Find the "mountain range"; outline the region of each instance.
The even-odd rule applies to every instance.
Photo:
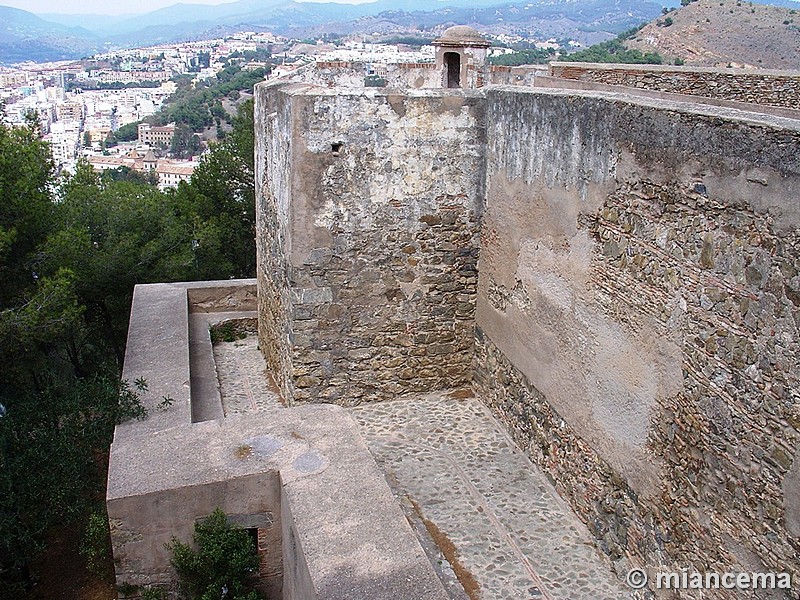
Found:
[[[330,2],[297,2],[293,0],[240,0],[215,6],[180,3],[142,15],[121,16],[48,14],[38,15],[23,10],[0,6],[0,64],[30,60],[42,61],[76,58],[111,48],[132,47],[214,37],[241,30],[268,31],[294,37],[307,37],[326,33],[361,33],[423,31],[453,24],[471,24],[483,30],[532,33],[538,31],[546,35],[594,37],[606,39],[627,28],[650,20],[660,13],[662,4],[653,0],[413,0],[406,1],[384,0],[355,5]]]
[[[330,2],[297,2],[293,0],[240,0],[215,6],[180,3],[145,14],[121,16],[54,14],[37,15],[23,10],[0,6],[0,63],[6,64],[28,60],[43,61],[77,58],[113,48],[134,47],[218,37],[241,30],[268,31],[296,38],[313,37],[326,33],[355,34],[427,32],[434,36],[444,27],[454,24],[469,24],[485,32],[533,35],[541,37],[567,37],[588,44],[608,39],[620,32],[659,17],[664,5],[675,6],[680,0],[489,0],[381,0],[355,5]],[[776,4],[800,7],[800,3],[793,0],[772,0]]]

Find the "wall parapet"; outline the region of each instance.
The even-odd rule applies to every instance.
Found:
[[[800,361],[800,210],[800,120],[616,93],[495,87],[487,92],[487,208],[483,223],[476,328],[478,334],[475,380],[480,393],[535,462],[546,469],[622,572],[632,567],[793,573],[794,589],[778,598],[797,596],[800,552],[800,383],[796,366]]]

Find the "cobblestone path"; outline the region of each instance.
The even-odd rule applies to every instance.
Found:
[[[472,588],[470,598],[516,600],[538,599],[567,600],[616,600],[633,597],[615,578],[606,559],[600,556],[592,544],[588,530],[560,497],[544,475],[517,448],[484,406],[476,399],[453,399],[441,393],[427,396],[359,407],[352,409],[372,452],[400,493],[408,496],[432,536],[448,540],[454,548],[453,556],[446,555],[465,588]]]
[[[269,412],[285,408],[266,370],[265,362],[258,348],[258,338],[254,333],[234,342],[219,342],[214,345],[214,355],[224,415],[252,412]]]

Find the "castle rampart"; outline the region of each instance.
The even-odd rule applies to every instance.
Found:
[[[488,92],[487,200],[479,265],[477,381],[481,393],[536,463],[544,467],[613,559],[625,557],[638,565],[669,564],[711,570],[734,566],[766,570],[798,569],[798,409],[798,223],[800,132],[797,122],[714,109],[590,93],[537,92],[502,87]]]
[[[632,65],[589,63],[553,62],[550,66],[550,74],[555,77],[682,94],[790,108],[800,110],[800,71],[789,71],[742,69],[719,69],[700,67],[648,65]]]
[[[484,98],[475,92],[422,91],[414,93],[340,92],[294,84],[286,88],[265,85],[257,90],[257,109],[267,132],[258,149],[261,186],[258,195],[260,231],[273,232],[259,237],[261,329],[270,366],[281,372],[279,385],[290,400],[332,401],[347,405],[401,394],[457,387],[471,381],[479,222],[483,204]]]
[[[260,306],[267,359],[285,369],[282,386],[295,402],[326,401],[349,405],[473,381],[482,397],[590,526],[601,548],[624,569],[631,565],[798,572],[798,465],[799,251],[800,127],[797,120],[733,109],[614,93],[497,87],[481,92],[331,90],[304,85],[259,87],[256,105],[266,132],[260,143]],[[477,227],[483,227],[476,289]]]

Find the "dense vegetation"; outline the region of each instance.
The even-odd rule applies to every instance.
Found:
[[[616,63],[639,64],[661,64],[665,61],[659,53],[644,53],[635,49],[627,49],[624,45],[624,41],[634,36],[642,26],[624,32],[614,39],[591,46],[583,50],[567,55],[562,55],[558,60],[577,62]]]
[[[225,97],[236,100],[242,90],[252,91],[255,84],[263,81],[266,72],[264,68],[249,70],[243,70],[237,63],[227,65],[214,78],[193,83],[190,77],[181,77],[177,79],[178,89],[166,102],[160,111],[150,121],[157,125],[164,125],[172,122],[185,124],[195,132],[199,132],[223,120],[228,121],[230,117],[221,104]]]
[[[48,144],[40,141],[36,123],[15,130],[0,124],[0,359],[3,365],[0,395],[0,597],[21,597],[34,581],[29,566],[46,543],[53,528],[88,523],[90,515],[103,511],[106,458],[114,425],[124,419],[143,416],[135,390],[119,380],[133,288],[138,283],[252,276],[255,272],[252,101],[242,104],[231,134],[204,158],[190,183],[162,193],[149,180],[124,172],[93,173],[88,164],[80,164],[72,177],[56,178]]]
[[[489,62],[493,65],[512,66],[516,66],[530,64],[545,64],[552,60],[555,54],[555,50],[551,49],[535,49],[524,49],[519,51],[490,58]]]

